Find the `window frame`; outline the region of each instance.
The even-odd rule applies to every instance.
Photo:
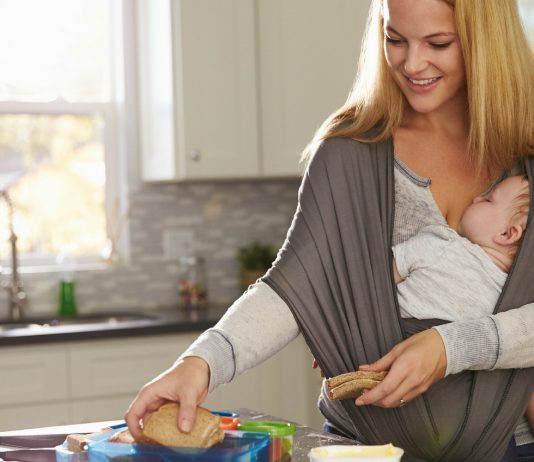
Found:
[[[106,227],[117,202],[120,204],[120,213],[126,213],[128,193],[128,171],[125,153],[131,149],[135,150],[135,123],[128,114],[127,106],[135,103],[136,94],[134,82],[128,82],[126,76],[131,74],[135,67],[135,40],[134,19],[132,12],[133,0],[110,1],[111,40],[109,56],[111,74],[110,79],[110,102],[70,102],[60,98],[47,102],[9,101],[0,101],[0,114],[22,114],[69,115],[98,114],[104,122],[102,136],[106,177],[104,190],[105,200]],[[61,271],[65,266],[57,263],[55,257],[18,254],[19,272],[24,273],[49,272]],[[76,269],[104,269],[108,266],[99,254],[76,257]],[[122,262],[129,262],[129,233],[125,222],[117,246]],[[0,262],[9,272],[11,264],[11,255],[4,255]]]

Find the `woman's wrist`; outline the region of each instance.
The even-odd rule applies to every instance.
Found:
[[[209,392],[211,392],[220,385],[228,383],[234,378],[235,372],[235,360],[232,346],[224,336],[216,330],[212,329],[208,329],[198,337],[195,341],[178,359],[178,361],[182,359],[195,358],[204,362],[208,366],[209,382]]]
[[[485,317],[472,320],[453,322],[433,327],[440,335],[444,344],[447,358],[447,368],[444,376],[461,372],[465,370],[491,370],[495,365],[497,361],[499,352],[499,337],[496,325],[494,321],[489,315]]]

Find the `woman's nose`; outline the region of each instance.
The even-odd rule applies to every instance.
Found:
[[[404,65],[404,70],[407,76],[417,76],[420,72],[424,71],[427,65],[427,62],[421,51],[418,46],[412,46],[408,48]]]
[[[477,196],[473,199],[473,203],[483,202],[482,201],[484,200],[484,196],[480,195],[481,196]]]

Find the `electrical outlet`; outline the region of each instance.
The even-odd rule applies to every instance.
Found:
[[[186,230],[168,229],[163,232],[163,251],[165,260],[176,260],[183,256],[190,255],[194,255],[195,251],[194,244],[195,238],[193,230]]]

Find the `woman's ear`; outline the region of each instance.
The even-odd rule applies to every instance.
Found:
[[[518,224],[512,224],[507,227],[505,231],[501,233],[494,237],[495,242],[500,245],[506,246],[515,244],[521,239],[523,232],[523,227]]]

